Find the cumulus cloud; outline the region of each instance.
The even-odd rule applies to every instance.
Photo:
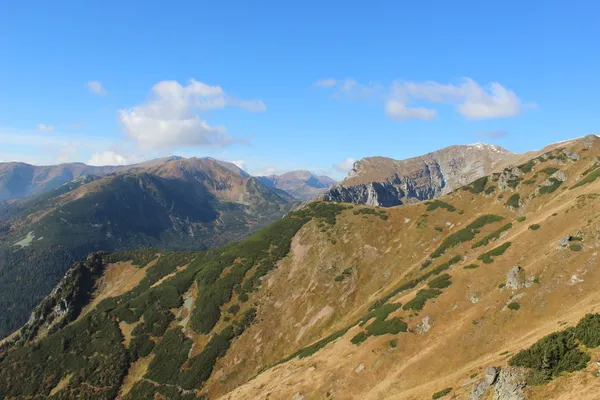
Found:
[[[337,163],[332,165],[332,168],[336,171],[340,173],[346,174],[352,169],[354,164],[356,161],[356,159],[349,157]]]
[[[37,125],[37,130],[43,132],[52,132],[55,130],[54,126],[50,125],[46,125],[46,124],[41,123]]]
[[[475,135],[476,137],[488,139],[497,139],[505,137],[508,133],[506,131],[500,130],[495,130],[497,131],[483,132],[476,132]]]
[[[220,86],[211,86],[192,79],[185,86],[175,81],[161,81],[153,86],[151,96],[146,102],[128,109],[122,109],[118,111],[118,119],[126,136],[135,140],[141,148],[160,148],[178,146],[197,146],[220,147],[236,142],[243,141],[228,134],[225,126],[211,126],[198,114],[227,107],[237,107],[254,112],[266,111],[266,105],[260,100],[243,100],[227,95]]]
[[[101,96],[106,96],[107,92],[99,81],[88,81],[87,84],[88,89],[94,94]]]
[[[437,82],[406,82],[401,84],[406,90],[409,96],[415,99],[424,100],[432,102],[455,104],[458,112],[468,119],[480,119],[512,117],[520,114],[524,108],[533,108],[536,104],[524,104],[514,91],[509,90],[499,83],[492,82],[483,87],[470,78],[464,78],[459,85],[447,84],[441,84]]]
[[[343,80],[326,79],[329,85],[318,85],[332,90],[332,96],[336,98],[344,98],[354,100],[361,100],[380,99],[384,104],[384,109],[387,116],[398,121],[403,121],[415,119],[428,120],[435,118],[438,114],[438,110],[418,103],[447,104],[453,105],[459,114],[470,120],[512,117],[520,114],[524,109],[537,107],[532,103],[525,103],[518,97],[516,93],[497,82],[492,82],[484,86],[469,78],[464,78],[457,84],[444,84],[433,81],[418,82],[404,81],[395,81],[387,88],[380,84],[371,82],[367,84],[362,84],[351,78]]]
[[[91,157],[87,162],[88,165],[97,166],[104,166],[111,165],[109,166],[120,165],[128,165],[137,163],[142,161],[140,157],[134,156],[129,156],[123,155],[112,150],[105,150],[107,151],[93,153]]]

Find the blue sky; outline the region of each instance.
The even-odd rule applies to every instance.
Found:
[[[209,156],[239,163],[253,174],[304,168],[342,178],[354,159],[377,155],[401,159],[451,145],[486,141],[520,152],[540,148],[549,143],[599,132],[597,94],[600,90],[600,57],[598,50],[600,3],[589,1],[422,1],[416,2],[384,1],[366,2],[326,1],[283,2],[269,1],[118,1],[88,2],[64,0],[59,2],[37,1],[1,2],[0,7],[0,161],[17,160],[41,164],[74,161],[96,163],[128,163],[164,155]]]

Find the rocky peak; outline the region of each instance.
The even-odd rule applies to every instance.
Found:
[[[367,157],[356,162],[346,178],[324,194],[323,199],[327,201],[337,201],[388,207],[438,197],[454,190],[490,173],[514,153],[495,145],[476,143],[477,144],[451,146],[422,156],[401,160],[396,160],[384,157]]]

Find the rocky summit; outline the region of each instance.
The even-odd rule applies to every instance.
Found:
[[[33,311],[29,319],[0,344],[0,397],[10,399],[52,398],[103,399],[403,399],[537,400],[546,399],[595,399],[599,390],[600,312],[598,253],[600,242],[600,138],[591,136],[552,146],[432,199],[386,208],[346,203],[310,202],[242,240],[203,250],[174,251],[145,248],[113,252],[95,251],[74,264]],[[193,160],[169,165],[163,176],[224,177],[224,170],[198,172],[199,165],[215,165],[215,160]],[[18,247],[37,241],[38,231],[19,239]],[[232,187],[222,196],[235,199],[242,193]],[[220,177],[208,191],[224,187]]]
[[[478,143],[470,145],[452,146],[418,157],[402,160],[380,157],[369,157],[357,161],[345,179],[322,195],[322,200],[387,207],[436,198],[452,191],[490,173],[507,160],[514,156],[514,153],[495,145]]]

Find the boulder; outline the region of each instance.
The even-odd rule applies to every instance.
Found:
[[[418,324],[416,328],[416,333],[421,334],[425,333],[429,331],[433,325],[433,321],[431,317],[427,316],[426,316],[422,318],[421,323]]]
[[[501,370],[496,382],[494,385],[494,395],[493,400],[525,400],[525,395],[524,390],[526,386],[526,369],[521,367],[506,367]]]
[[[559,239],[557,246],[559,248],[566,248],[569,244],[571,240],[571,236],[570,235],[566,235]]]
[[[471,400],[483,400],[484,396],[489,387],[490,387],[495,383],[498,376],[498,368],[491,366],[486,369],[484,378],[479,381],[473,386],[471,394]]]
[[[517,266],[513,266],[507,274],[506,282],[505,284],[505,288],[513,290],[517,290],[525,286],[524,268]]]

